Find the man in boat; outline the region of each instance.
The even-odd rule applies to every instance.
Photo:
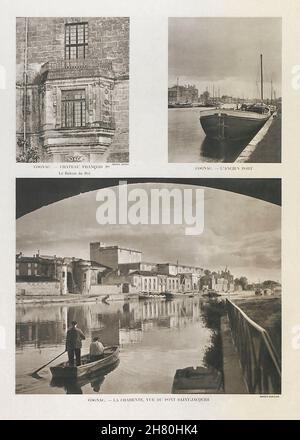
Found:
[[[68,353],[69,364],[70,366],[74,366],[74,355],[76,359],[76,366],[80,366],[81,364],[81,354],[82,342],[85,338],[85,336],[83,332],[77,327],[77,322],[72,320],[71,327],[67,332],[66,341],[66,350]]]
[[[91,362],[93,362],[102,358],[103,358],[104,352],[104,347],[102,343],[100,342],[98,337],[94,337],[92,342],[90,345],[90,358]]]

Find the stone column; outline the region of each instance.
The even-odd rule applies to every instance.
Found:
[[[62,288],[62,295],[64,295],[68,293],[67,280],[67,266],[68,265],[64,264],[62,266],[62,276],[61,280]]]

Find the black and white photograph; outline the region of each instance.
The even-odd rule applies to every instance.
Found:
[[[23,163],[40,162],[90,162],[127,163],[129,159],[129,17],[16,17],[16,160]]]
[[[282,69],[281,60],[282,45],[281,38],[281,17],[237,17],[233,18],[213,17],[169,18],[168,63],[168,152],[169,162],[176,163],[215,162],[236,163],[281,163],[281,110],[282,106],[281,73]]]
[[[16,394],[281,394],[281,179],[184,179],[164,178],[117,179],[17,178],[16,190]]]

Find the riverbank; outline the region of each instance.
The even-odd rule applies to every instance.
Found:
[[[95,302],[100,302],[104,301],[108,297],[103,295],[101,296],[91,296],[75,294],[68,294],[70,295],[50,296],[36,296],[28,297],[30,296],[25,297],[17,296],[16,301],[16,305],[29,304],[67,304],[72,303]],[[124,295],[115,295],[114,300],[124,300]]]
[[[244,299],[240,298],[234,301],[247,315],[251,319],[266,330],[269,334],[276,350],[280,358],[281,356],[281,297],[258,297],[256,298],[252,298]]]
[[[144,300],[154,300],[154,301],[167,299],[165,295],[146,295],[142,294],[140,295],[135,293],[133,294],[121,294],[101,295],[87,295],[73,294],[54,296],[56,295],[39,295],[41,296],[36,295],[16,296],[16,305],[29,304],[62,304],[92,302],[110,302],[119,301]],[[189,297],[189,293],[185,294],[175,294],[173,298],[185,298]],[[193,296],[200,296],[200,294],[196,294]]]

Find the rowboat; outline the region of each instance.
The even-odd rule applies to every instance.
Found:
[[[118,360],[119,356],[119,346],[109,346],[104,348],[104,355],[102,359],[97,360],[93,362],[90,361],[90,356],[86,355],[82,356],[81,360],[82,364],[79,366],[69,366],[68,362],[64,362],[50,368],[51,373],[53,378],[81,378],[85,376],[92,375],[101,370],[106,368],[113,364]]]
[[[104,367],[92,374],[86,375],[82,377],[78,378],[74,378],[52,377],[50,382],[50,386],[53,387],[64,388],[67,394],[82,394],[82,388],[88,384],[90,384],[92,388],[95,392],[99,392],[102,385],[107,375],[108,375],[118,367],[120,360],[117,360],[116,362],[107,367]]]

